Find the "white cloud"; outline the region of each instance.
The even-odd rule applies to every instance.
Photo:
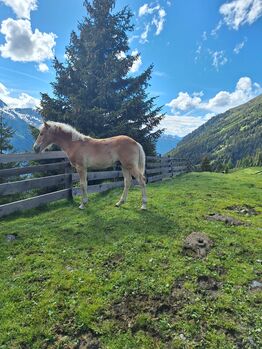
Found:
[[[262,92],[262,88],[257,82],[253,83],[249,77],[241,77],[238,81],[235,88],[234,92],[224,91],[219,91],[215,96],[211,98],[207,101],[203,101],[202,98],[204,96],[203,91],[199,92],[195,92],[191,95],[186,92],[179,92],[178,96],[165,105],[171,108],[172,112],[177,114],[178,111],[186,111],[198,109],[206,110],[213,113],[218,113],[223,112],[228,109],[232,108],[244,103],[258,95]]]
[[[0,96],[7,96],[8,94],[8,90],[0,81]]]
[[[0,99],[10,107],[13,108],[34,108],[40,105],[40,100],[33,97],[27,94],[22,92],[18,97],[14,97],[10,96],[10,92],[6,86],[1,83],[0,84]]]
[[[241,26],[247,23],[250,24],[254,23],[262,14],[262,0],[235,0],[222,5],[219,10],[227,26],[236,30]]]
[[[156,28],[156,33],[154,34],[158,35],[162,32],[164,25],[166,13],[164,9],[160,9],[158,12],[158,16],[154,16],[153,21],[152,19],[152,24],[154,24]]]
[[[135,40],[139,38],[141,36],[137,35],[132,35],[128,40],[129,45]]]
[[[217,36],[218,31],[220,30],[223,24],[223,22],[224,21],[220,20],[216,27],[211,31],[211,36]]]
[[[167,128],[166,133],[176,134],[182,136],[192,131],[218,113],[222,113],[229,109],[239,106],[239,105],[247,102],[251,99],[262,93],[262,88],[257,82],[253,83],[249,77],[240,77],[233,92],[225,91],[220,91],[213,97],[203,102],[203,91],[190,95],[186,92],[179,92],[178,97],[165,104],[171,108],[173,115],[168,115],[162,122],[161,127]],[[195,115],[200,115],[204,111],[207,113],[203,116],[196,116],[188,115],[188,113]],[[180,111],[187,112],[187,115],[180,114]]]
[[[223,51],[213,51],[209,50],[209,54],[211,55],[212,59],[212,64],[218,72],[220,66],[221,66],[225,65],[228,61],[227,57],[225,56],[225,52]]]
[[[137,57],[129,71],[131,73],[136,73],[139,69],[142,64],[142,60],[140,55],[139,54],[137,48],[135,51],[134,49],[131,53],[132,56],[137,56]],[[116,53],[116,57],[120,60],[126,58],[126,54],[122,51],[117,54]]]
[[[6,42],[0,46],[0,52],[3,58],[9,58],[14,61],[29,62],[41,62],[47,59],[51,59],[55,56],[53,50],[56,43],[55,42],[56,35],[53,33],[43,33],[36,29],[35,32],[32,32],[31,24],[29,20],[23,19],[16,20],[9,18],[2,22],[1,26],[0,31],[5,37]]]
[[[49,66],[48,68],[47,64],[43,63],[41,63],[38,65],[38,69],[39,71],[44,73],[45,72],[49,71]]]
[[[148,42],[148,36],[150,24],[147,24],[145,28],[145,29],[140,36],[140,43],[144,43]]]
[[[30,12],[37,9],[37,0],[0,0],[1,1],[7,6],[11,7],[17,16],[19,18],[23,18],[30,19]]]
[[[246,40],[243,40],[243,41],[239,43],[235,46],[234,50],[233,50],[235,54],[239,54],[240,52],[243,48],[245,44]]]
[[[131,73],[136,73],[139,69],[142,64],[142,60],[140,54],[134,62],[130,70]],[[133,50],[135,51],[132,51],[131,55],[133,56],[137,56],[138,54],[138,50]]]
[[[170,101],[167,105],[168,106],[171,108],[172,112],[176,112],[174,111],[179,110],[185,111],[196,107],[201,103],[201,99],[199,96],[193,95],[193,97],[192,97],[186,92],[179,92],[178,97]]]
[[[121,60],[125,58],[126,58],[126,54],[122,51],[120,51],[120,52],[116,54],[117,59]]]
[[[154,6],[156,7],[150,7],[147,3],[145,4],[139,8],[139,15],[140,17],[145,15],[154,13],[154,12],[159,10],[160,9],[160,5]]]
[[[165,77],[166,75],[166,73],[164,72],[159,71],[155,70],[155,72],[154,70],[152,74],[158,77]]]
[[[165,133],[170,134],[177,135],[181,137],[183,137],[197,128],[209,119],[205,116],[190,116],[184,115],[186,116],[176,115],[166,115],[164,119],[162,120],[160,124],[160,128],[165,128]]]
[[[139,17],[140,17],[148,13],[148,7],[149,9],[148,4],[146,4],[142,5],[139,9],[139,14],[138,12]]]
[[[146,23],[144,23],[145,27],[145,30],[141,33],[140,38],[140,43],[144,43],[148,42],[148,35],[150,30],[154,27],[155,27],[155,35],[159,35],[162,31],[164,27],[166,12],[163,7],[161,7],[158,3],[156,6],[148,5],[146,2],[144,5],[139,8],[138,15],[140,17],[146,17],[147,19]],[[148,18],[148,16],[153,16],[149,23]]]
[[[241,77],[237,83],[235,90],[231,93],[227,91],[221,91],[218,93],[206,103],[202,103],[201,107],[216,113],[221,113],[229,109],[237,106],[246,102],[260,94],[262,90],[261,86],[257,83],[252,83],[252,80],[248,77]]]
[[[202,40],[205,41],[207,40],[207,33],[205,30],[202,34]]]

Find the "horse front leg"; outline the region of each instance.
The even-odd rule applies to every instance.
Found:
[[[87,190],[87,173],[86,169],[82,168],[78,168],[77,170],[79,174],[80,180],[80,187],[82,192],[81,203],[79,207],[79,209],[84,209],[85,205],[88,201]]]
[[[122,172],[124,177],[124,188],[123,193],[120,199],[116,204],[116,205],[114,206],[119,207],[126,202],[128,194],[129,189],[131,184],[132,178],[131,174],[130,174],[129,170],[122,168]]]

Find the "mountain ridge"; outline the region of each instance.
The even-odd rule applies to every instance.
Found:
[[[189,158],[194,165],[200,164],[203,158],[207,156],[210,160],[214,162],[230,163],[234,166],[245,158],[256,156],[256,153],[262,150],[262,94],[249,101],[241,105],[226,111],[213,117],[204,124],[183,138],[176,148],[167,153],[169,155]]]
[[[34,142],[34,139],[31,133],[30,129],[30,125],[37,127],[41,124],[42,117],[37,112],[37,111],[31,108],[11,108],[7,106],[7,104],[0,100],[0,113],[3,113],[4,122],[14,130],[14,135],[11,140],[11,144],[13,145],[15,152],[19,152],[30,151]]]

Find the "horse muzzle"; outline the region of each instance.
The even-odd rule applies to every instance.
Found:
[[[37,153],[41,152],[40,151],[40,146],[36,144],[33,146],[34,151]]]

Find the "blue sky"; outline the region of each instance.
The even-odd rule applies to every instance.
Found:
[[[120,0],[116,2],[116,10],[128,4],[134,14],[135,31],[130,34],[130,53],[139,51],[141,55],[129,74],[139,74],[152,62],[155,66],[151,82],[150,94],[159,96],[157,103],[164,106],[166,117],[161,126],[166,127],[166,133],[184,136],[216,114],[247,101],[262,92],[262,0],[186,0],[132,1]],[[68,43],[71,31],[77,29],[77,24],[85,14],[82,0],[0,0],[0,98],[13,107],[33,107],[39,103],[40,92],[53,93],[50,84],[55,76],[52,66],[52,58],[56,55],[59,60],[64,60],[65,47]]]

